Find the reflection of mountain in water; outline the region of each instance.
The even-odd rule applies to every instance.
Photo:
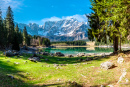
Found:
[[[91,48],[81,47],[66,47],[68,48],[62,47],[64,48],[47,48],[42,50],[45,51],[46,51],[50,53],[50,52],[53,53],[57,52],[61,52],[65,54],[76,54],[80,52],[89,53],[102,53],[113,52],[113,48],[103,48],[95,47]]]
[[[95,50],[95,47],[89,47],[87,48],[85,49],[87,50]]]

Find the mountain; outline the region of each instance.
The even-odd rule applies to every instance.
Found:
[[[28,25],[20,23],[18,24],[20,29],[21,29],[25,28],[23,27],[26,26],[27,30],[30,35],[36,35],[43,36],[48,38],[52,41],[71,41],[78,40],[87,39],[87,30],[88,26],[87,23],[83,22],[78,22],[78,20],[74,18],[70,18],[72,19],[68,19],[57,21],[48,21],[43,24],[45,25],[39,25],[35,23],[29,23]]]

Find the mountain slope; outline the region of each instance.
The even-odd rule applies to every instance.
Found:
[[[34,23],[30,23],[29,25],[19,23],[19,25],[18,23],[20,29],[21,29],[25,28],[23,27],[26,26],[28,33],[32,35],[38,35],[43,36],[48,38],[52,41],[71,41],[76,40],[87,39],[87,30],[88,26],[87,23],[82,22],[78,22],[78,20],[74,18],[72,18],[68,20],[52,21],[48,21],[44,23],[45,24],[41,26],[39,25]]]

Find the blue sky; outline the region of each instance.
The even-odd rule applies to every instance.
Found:
[[[73,17],[78,19],[80,21],[87,21],[87,19],[84,14],[88,14],[91,13],[91,8],[90,10],[91,4],[89,0],[0,0],[0,6],[2,10],[3,14],[3,17],[5,17],[6,11],[8,6],[10,5],[14,13],[14,20],[17,22],[22,23],[26,23],[26,24],[31,22],[40,24],[41,25],[43,25],[45,21],[57,21],[63,19],[68,19]]]

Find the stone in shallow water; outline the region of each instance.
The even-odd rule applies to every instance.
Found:
[[[57,52],[53,55],[58,56],[66,56],[64,54],[60,52]]]
[[[85,56],[85,53],[78,53],[77,56],[80,57]]]

